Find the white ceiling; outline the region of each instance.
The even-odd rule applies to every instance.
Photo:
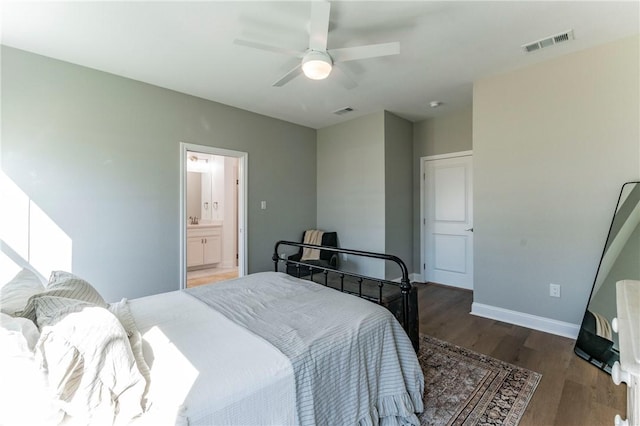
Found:
[[[472,105],[472,81],[640,33],[639,1],[494,2],[432,1],[332,1],[328,48],[400,41],[401,55],[344,63],[341,68],[359,83],[355,89],[347,90],[333,78],[315,82],[300,76],[281,88],[270,86],[296,64],[296,58],[236,45],[232,41],[237,38],[301,50],[308,47],[307,26],[310,14],[310,3],[301,1],[279,2],[266,1],[250,2],[30,2],[5,0],[2,4],[2,44],[123,76],[313,128],[320,128],[377,111],[387,110],[414,122]],[[574,31],[576,39],[526,55],[520,46],[570,29]],[[351,106],[355,112],[339,116],[332,111]],[[429,108],[430,101],[439,101],[444,104],[438,109]]]

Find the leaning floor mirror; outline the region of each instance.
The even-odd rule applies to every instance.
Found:
[[[640,182],[628,182],[623,185],[620,193],[592,290],[575,346],[575,354],[609,373],[614,362],[619,360],[619,345],[617,334],[612,329],[611,324],[616,315],[616,282],[625,279],[640,280]]]

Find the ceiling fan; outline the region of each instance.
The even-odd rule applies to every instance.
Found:
[[[330,3],[326,1],[312,1],[309,30],[310,34],[308,49],[302,52],[295,50],[235,38],[234,43],[239,45],[283,54],[301,59],[300,63],[275,82],[272,86],[281,87],[302,73],[310,79],[319,80],[327,78],[337,63],[400,54],[400,42],[394,42],[333,49],[327,49],[327,43],[329,27],[330,9]],[[340,80],[343,85],[349,89],[358,85],[349,77],[343,73]]]

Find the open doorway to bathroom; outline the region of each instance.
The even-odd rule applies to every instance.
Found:
[[[245,266],[246,240],[244,231],[246,222],[245,200],[246,188],[246,153],[226,150],[204,146],[181,143],[181,288],[192,287],[242,276],[246,274]]]

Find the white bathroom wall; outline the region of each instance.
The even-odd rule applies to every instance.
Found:
[[[224,216],[223,235],[223,254],[222,267],[227,268],[231,268],[237,266],[238,241],[238,197],[237,190],[238,168],[238,159],[231,157],[224,157],[224,197],[222,197],[222,207],[219,209]]]
[[[213,155],[211,159],[211,203],[209,207],[212,221],[222,221],[225,219],[224,210],[224,203],[226,189],[225,184],[225,157]]]
[[[193,216],[189,211],[195,207],[201,223],[205,223],[209,221],[222,221],[222,262],[216,267],[225,268],[232,268],[237,266],[238,211],[237,202],[238,158],[197,153],[199,158],[206,158],[209,165],[210,173],[200,173],[188,172],[187,183],[187,216]]]

